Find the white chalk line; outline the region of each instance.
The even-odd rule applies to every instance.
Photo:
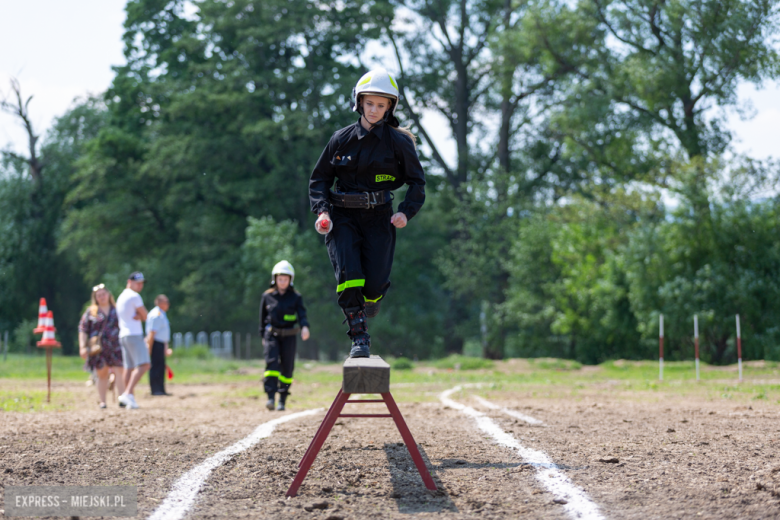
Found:
[[[499,406],[478,396],[473,396],[479,403],[488,408],[494,410],[499,410],[505,414],[521,420],[529,424],[536,425],[541,425],[545,424],[542,421],[530,416],[505,408]]]
[[[162,503],[152,514],[148,520],[178,520],[184,517],[194,503],[201,488],[213,470],[223,464],[233,456],[257,444],[261,439],[269,437],[277,425],[302,417],[312,415],[324,410],[320,408],[286,415],[259,425],[251,434],[225,449],[210,457],[194,468],[182,475],[174,484],[168,495]]]
[[[499,444],[516,450],[522,459],[537,470],[535,476],[542,485],[558,499],[565,500],[564,508],[571,517],[577,519],[600,520],[604,518],[600,512],[597,505],[589,498],[585,492],[571,481],[550,458],[546,453],[523,446],[511,435],[502,430],[497,423],[483,413],[452,400],[449,396],[461,390],[460,385],[442,393],[440,399],[442,403],[475,419],[477,425],[481,430],[489,435]]]

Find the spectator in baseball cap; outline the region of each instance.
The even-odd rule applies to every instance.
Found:
[[[128,277],[126,289],[122,292],[117,300],[116,307],[119,324],[119,336],[123,357],[125,388],[125,392],[118,397],[120,405],[133,409],[138,407],[134,397],[134,388],[143,375],[150,367],[150,358],[149,353],[144,342],[143,327],[142,323],[147,319],[147,311],[139,293],[143,290],[145,278],[141,272],[133,272]]]

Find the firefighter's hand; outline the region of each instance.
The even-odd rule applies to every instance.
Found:
[[[327,212],[322,212],[315,223],[315,228],[318,233],[324,235],[328,234],[332,230],[333,226],[333,222],[331,221]]]
[[[407,218],[405,214],[400,212],[394,214],[391,218],[391,223],[397,228],[404,228],[407,224]]]
[[[310,336],[310,332],[308,327],[304,326],[301,330],[301,337],[303,341],[304,341],[308,340]]]

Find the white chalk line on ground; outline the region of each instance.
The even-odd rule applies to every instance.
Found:
[[[499,406],[478,396],[473,396],[478,402],[489,409],[498,410],[505,414],[521,420],[529,424],[536,425],[541,425],[545,424],[542,421],[530,416],[506,408],[502,408]]]
[[[483,413],[450,399],[450,395],[461,390],[460,385],[440,394],[440,399],[442,403],[475,419],[479,429],[491,436],[498,444],[514,449],[526,463],[536,468],[536,478],[556,499],[560,499],[566,502],[563,506],[566,511],[572,518],[594,520],[600,520],[604,518],[600,512],[597,505],[589,498],[585,492],[571,481],[550,458],[546,453],[523,446],[511,435],[502,430],[497,423]]]
[[[148,520],[178,520],[184,517],[194,503],[201,488],[213,470],[223,464],[233,456],[257,444],[261,439],[269,437],[277,425],[302,417],[312,415],[324,410],[320,408],[286,415],[259,425],[251,434],[223,450],[210,457],[197,466],[187,472],[176,481],[168,495],[163,502],[150,516]]]

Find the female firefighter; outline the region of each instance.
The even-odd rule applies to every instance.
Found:
[[[275,409],[283,412],[292,382],[296,349],[296,336],[300,330],[302,340],[307,341],[310,336],[306,311],[300,294],[293,287],[295,273],[292,265],[286,261],[282,261],[273,266],[271,287],[263,293],[260,309],[260,331],[262,335],[266,370],[264,374],[264,388],[268,396],[267,408],[273,411],[275,404],[275,393],[279,392],[279,402]]]
[[[357,122],[334,133],[314,169],[309,184],[311,211],[318,215],[314,229],[326,236],[325,241],[337,282],[338,302],[344,313],[349,326],[348,335],[352,341],[350,357],[370,357],[370,338],[367,328],[367,318],[378,314],[381,301],[388,292],[396,238],[396,228],[403,228],[419,211],[425,200],[425,176],[416,152],[414,135],[406,128],[400,128],[395,113],[399,99],[397,83],[386,70],[380,68],[371,71],[361,77],[353,91],[353,110],[361,115]],[[405,199],[393,214],[392,191],[409,184]],[[330,189],[336,180],[335,189]]]

